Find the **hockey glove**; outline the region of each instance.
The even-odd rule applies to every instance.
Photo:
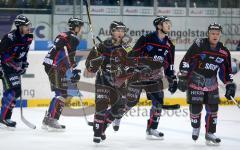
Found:
[[[226,91],[225,96],[228,100],[232,100],[231,99],[232,96],[234,99],[235,96],[236,88],[236,84],[234,83],[228,83],[226,86]]]
[[[29,64],[28,62],[23,62],[22,65],[22,69],[24,69],[28,68]]]
[[[172,94],[173,94],[177,91],[178,85],[176,76],[174,75],[175,76],[171,77],[172,78],[168,80],[169,84],[169,86],[168,91]]]
[[[141,65],[143,66],[138,66],[136,69],[137,72],[140,72],[138,73],[144,76],[150,76],[150,74],[152,71],[152,69],[147,65]]]
[[[29,64],[28,62],[23,62],[21,68],[22,69],[20,69],[16,72],[20,75],[22,75],[26,73],[26,69],[28,68]]]
[[[94,59],[90,60],[90,69],[96,71],[97,71],[102,64],[102,63],[104,59],[104,58],[105,57],[102,56],[98,57]]]
[[[177,86],[180,91],[185,92],[187,89],[187,74],[181,73],[179,73],[178,76],[178,85]]]
[[[81,70],[77,69],[73,69],[72,73],[72,77],[70,78],[72,83],[75,83],[79,81],[80,80],[80,76]]]

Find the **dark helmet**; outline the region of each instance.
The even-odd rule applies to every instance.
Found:
[[[68,21],[68,25],[70,30],[74,30],[75,28],[75,27],[79,26],[83,26],[84,24],[84,23],[81,19],[74,17],[75,18],[70,18]]]
[[[161,23],[168,21],[171,21],[168,17],[164,16],[158,16],[155,20],[154,18],[153,24],[156,28],[158,24]]]
[[[124,22],[113,21],[110,25],[110,32],[113,32],[111,31],[118,29],[116,28],[120,28],[124,29],[125,33],[127,31],[126,26],[122,23]]]
[[[214,22],[214,23],[209,25],[208,28],[208,32],[211,30],[218,30],[222,32],[222,26],[221,25]]]
[[[32,23],[30,21],[26,16],[20,15],[19,15],[15,18],[14,22],[16,27],[22,26],[22,25],[26,26]]]

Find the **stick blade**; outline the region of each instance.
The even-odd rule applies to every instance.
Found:
[[[240,105],[231,95],[231,99],[236,105],[240,110]]]
[[[162,109],[171,110],[173,110],[180,109],[180,105],[179,104],[176,104],[172,105],[162,105]]]
[[[24,116],[21,116],[21,119],[23,123],[27,126],[32,129],[36,129],[36,125],[33,124],[24,118]]]

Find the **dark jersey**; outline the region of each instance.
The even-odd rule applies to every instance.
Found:
[[[93,49],[90,52],[87,58],[86,63],[86,68],[91,72],[98,72],[97,79],[98,81],[101,73],[102,73],[105,79],[112,85],[114,85],[121,86],[126,79],[127,75],[123,73],[123,70],[125,70],[125,67],[133,65],[132,64],[132,62],[127,59],[127,51],[123,48],[121,44],[119,45],[114,45],[111,38],[108,38],[97,46],[97,50]],[[95,66],[91,66],[90,62],[99,57],[101,57],[103,60],[99,62],[100,63]]]
[[[210,44],[207,38],[202,38],[204,39],[196,39],[185,55],[183,59],[180,64],[180,72],[187,72],[189,76],[190,75],[194,72],[206,78],[209,78],[216,77],[218,72],[219,72],[219,76],[221,80],[223,83],[232,82],[232,76],[233,78],[231,67],[231,56],[229,51],[226,47],[225,48],[221,42],[218,42],[217,46],[214,50],[210,48]]]
[[[91,60],[100,56],[104,59],[100,66],[100,68],[104,71],[107,69],[113,71],[119,69],[120,66],[126,66],[131,61],[127,60],[127,51],[123,48],[121,44],[119,45],[114,45],[111,38],[108,38],[97,46],[97,50],[92,49],[90,52],[86,61],[86,66],[88,70],[92,72],[96,72],[98,68],[93,70],[90,68],[90,64],[89,64]]]
[[[150,65],[150,66],[153,70],[162,68],[163,66],[164,68],[165,75],[169,78],[172,78],[174,75],[174,63],[175,47],[171,41],[166,35],[164,39],[162,39],[162,40],[158,37],[157,32],[153,32],[144,36],[141,36],[136,43],[131,52],[129,52],[129,57],[139,58],[146,57],[150,58],[154,65]]]
[[[27,61],[27,56],[29,49],[31,43],[33,39],[33,35],[31,34],[21,35],[19,31],[20,30],[12,30],[12,31],[5,35],[1,41],[0,46],[1,61],[3,69],[6,68],[11,69],[16,71],[17,69],[17,68],[21,67],[22,63],[28,62]]]
[[[79,38],[70,31],[66,32],[64,32],[59,34],[56,38],[54,42],[54,45],[48,53],[44,60],[43,64],[47,66],[53,66],[60,69],[66,68],[67,69],[76,65],[75,60],[76,49],[79,43]]]

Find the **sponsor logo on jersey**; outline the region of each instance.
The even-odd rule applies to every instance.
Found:
[[[163,62],[164,60],[165,59],[161,56],[156,55],[153,57],[153,61]]]
[[[215,59],[215,57],[211,56],[209,56],[209,59]]]
[[[221,63],[225,60],[224,59],[219,57],[217,57],[215,61],[215,62],[220,64]]]
[[[210,70],[211,70],[215,71],[218,67],[218,66],[213,64],[207,63],[205,65],[205,69]]]

